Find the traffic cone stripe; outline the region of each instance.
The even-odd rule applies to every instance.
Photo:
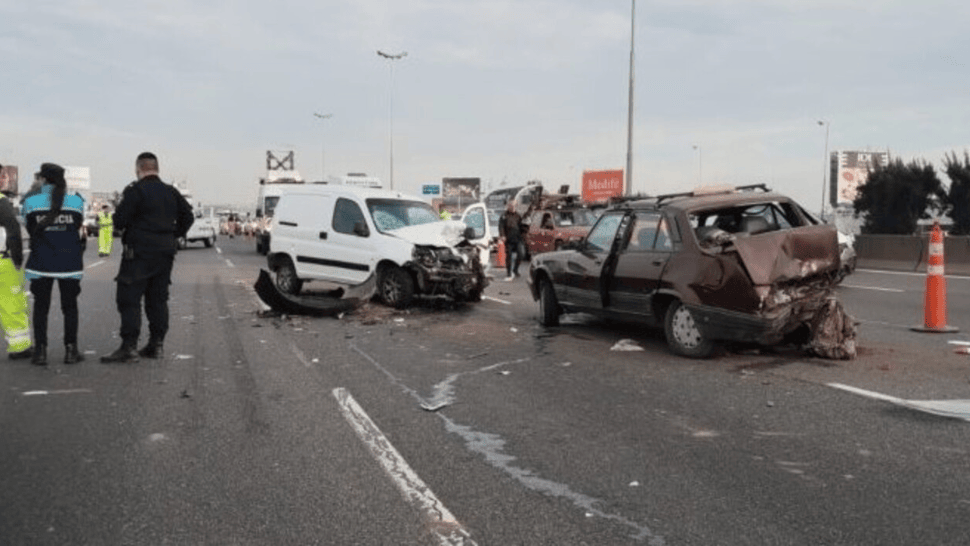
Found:
[[[944,275],[944,265],[929,265],[927,269],[927,274],[933,276],[940,276]]]
[[[929,247],[929,254],[932,256],[937,256],[942,258],[944,254],[943,246],[943,242],[932,242]]]

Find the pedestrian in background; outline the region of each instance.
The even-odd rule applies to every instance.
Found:
[[[506,263],[507,275],[506,282],[510,282],[520,275],[518,271],[521,258],[521,251],[520,247],[522,240],[522,217],[516,210],[514,201],[510,200],[507,204],[506,211],[501,217],[499,221],[499,227],[500,237],[504,240],[504,244],[506,251]]]
[[[0,323],[6,336],[8,357],[14,360],[32,357],[33,349],[31,342],[28,309],[28,301],[24,284],[24,275],[21,269],[23,262],[23,248],[21,228],[10,200],[7,196],[9,180],[7,171],[0,164],[0,221]]]
[[[194,221],[192,207],[175,187],[159,179],[159,166],[157,157],[152,152],[144,152],[137,157],[135,167],[137,180],[126,187],[113,215],[114,228],[122,232],[123,253],[117,277],[116,304],[121,317],[120,335],[122,345],[111,354],[101,357],[101,361],[107,363],[135,362],[139,356],[155,359],[163,358],[163,343],[169,327],[168,297],[178,238],[185,236]],[[141,326],[141,302],[143,298],[149,326],[149,338],[147,344],[136,352],[136,348]]]
[[[47,334],[48,318],[54,281],[57,280],[64,321],[64,364],[74,364],[85,359],[78,349],[77,340],[79,320],[77,300],[81,290],[80,284],[83,272],[83,252],[86,241],[83,223],[85,210],[83,197],[76,193],[68,193],[63,167],[52,163],[43,163],[38,174],[43,183],[39,192],[27,198],[22,205],[21,215],[30,238],[30,254],[25,267],[26,278],[30,281],[30,290],[34,298],[33,327],[36,344],[31,363],[46,366],[48,339]]]
[[[111,249],[113,241],[113,221],[109,206],[105,204],[102,208],[98,215],[99,241],[99,257],[106,257],[110,256]]]

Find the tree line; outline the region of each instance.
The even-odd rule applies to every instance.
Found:
[[[861,232],[869,234],[912,234],[916,232],[918,220],[943,215],[949,216],[953,223],[948,233],[955,235],[970,235],[970,152],[964,152],[962,162],[955,152],[944,156],[944,171],[950,181],[949,187],[945,188],[933,166],[921,158],[907,163],[897,158],[884,165],[877,163],[869,172],[867,181],[860,186],[853,204],[856,216],[862,218]]]

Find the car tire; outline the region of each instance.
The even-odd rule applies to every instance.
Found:
[[[211,237],[204,240],[204,244],[206,248],[211,248],[215,243],[216,239],[215,235]]]
[[[542,326],[549,327],[559,326],[560,322],[559,318],[561,313],[560,307],[551,281],[545,279],[540,281],[539,292],[539,321]]]
[[[378,280],[378,294],[381,300],[388,305],[400,309],[404,309],[410,305],[414,297],[414,282],[411,276],[407,271],[395,266],[388,266],[381,270]]]
[[[275,280],[277,289],[282,293],[293,296],[299,295],[302,288],[302,281],[298,278],[292,262],[287,257],[276,270],[276,275]]]
[[[188,245],[188,242],[185,237],[179,237],[177,242],[179,250],[180,249],[186,249]]]
[[[711,356],[715,346],[713,341],[705,338],[697,325],[693,316],[687,307],[681,301],[675,301],[669,305],[665,317],[664,328],[666,340],[672,352],[678,355],[693,358],[705,358]]]

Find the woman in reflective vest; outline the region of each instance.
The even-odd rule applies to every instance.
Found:
[[[110,255],[113,239],[113,220],[112,215],[109,211],[108,205],[104,205],[98,215],[99,237],[99,257],[106,257]]]
[[[33,348],[31,343],[27,293],[24,287],[24,275],[21,269],[23,262],[21,228],[10,200],[0,193],[0,323],[6,336],[8,356],[12,360],[32,357]],[[8,177],[6,170],[0,164],[0,190],[7,191]]]

